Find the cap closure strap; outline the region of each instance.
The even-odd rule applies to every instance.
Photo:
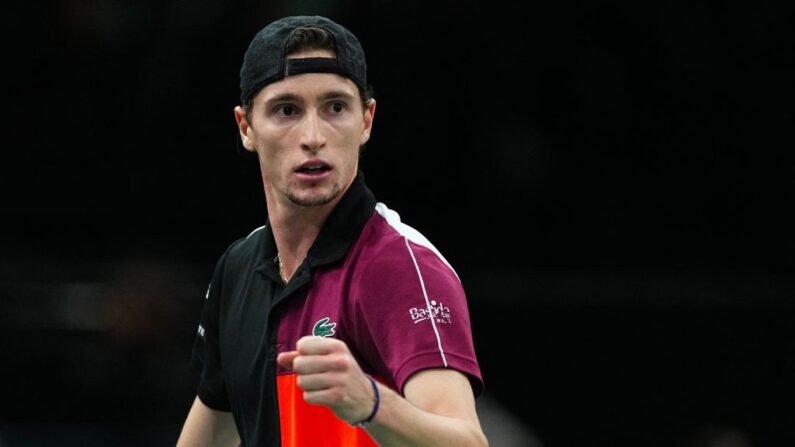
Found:
[[[337,58],[287,58],[285,65],[285,77],[292,75],[308,73],[334,73],[348,76],[352,75],[340,65]]]

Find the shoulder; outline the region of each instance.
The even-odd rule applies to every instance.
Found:
[[[268,226],[264,225],[255,229],[245,237],[238,239],[230,244],[227,250],[227,256],[231,259],[247,258],[261,254],[261,249],[266,231]]]
[[[266,231],[266,225],[257,228],[247,235],[236,240],[227,246],[227,248],[218,261],[218,268],[227,271],[240,271],[246,267],[250,267],[254,265],[254,261],[260,257],[262,252],[261,249]]]
[[[381,283],[388,282],[392,279],[399,280],[421,277],[432,278],[441,277],[458,282],[457,273],[436,247],[419,231],[401,221],[399,214],[382,203],[378,203],[364,230],[355,250],[361,274],[365,277]]]

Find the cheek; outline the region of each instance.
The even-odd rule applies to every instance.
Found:
[[[260,163],[260,165],[263,175],[267,175],[268,178],[276,178],[279,174],[280,167],[285,163],[284,158],[285,151],[281,150],[278,146],[269,142],[259,141],[257,153],[258,152]]]
[[[364,127],[362,122],[360,120],[356,120],[353,122],[349,123],[345,130],[345,142],[346,146],[356,146],[358,151],[358,147],[361,143],[363,136]]]
[[[286,133],[278,134],[271,133],[264,134],[257,142],[258,151],[261,157],[267,160],[271,163],[277,162],[285,156],[290,143],[290,135]]]

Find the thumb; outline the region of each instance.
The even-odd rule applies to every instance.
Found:
[[[298,355],[299,355],[298,351],[292,351],[288,352],[279,353],[276,360],[278,364],[288,369],[293,369],[293,362]]]

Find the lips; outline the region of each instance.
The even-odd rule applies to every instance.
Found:
[[[331,170],[333,168],[328,164],[319,160],[311,160],[302,164],[295,169],[295,173],[306,175],[320,175],[325,173]]]

